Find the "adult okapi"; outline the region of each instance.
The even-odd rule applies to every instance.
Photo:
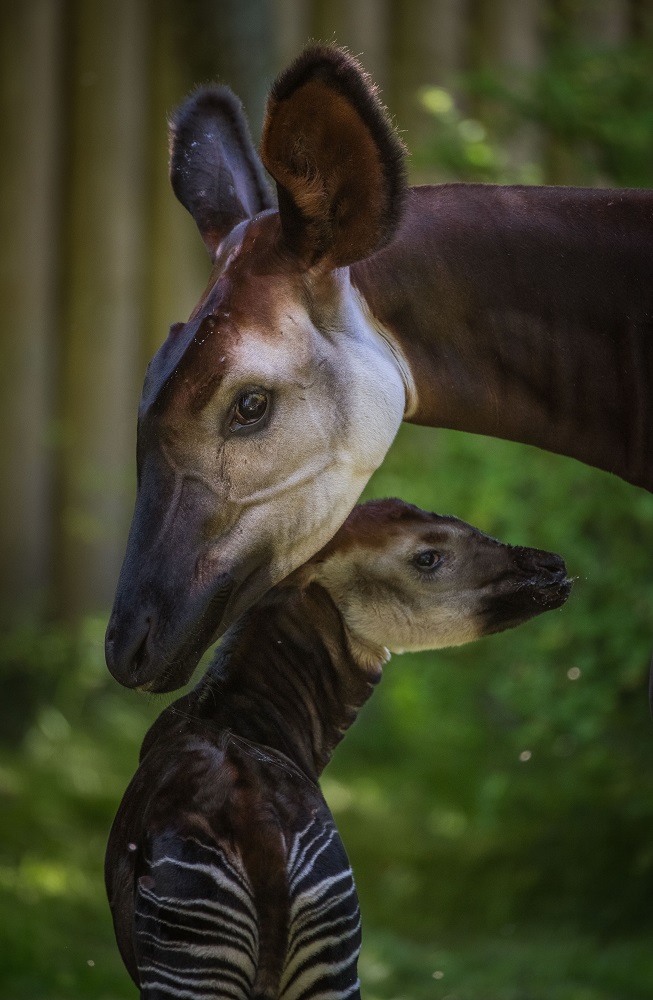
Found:
[[[278,208],[273,204],[238,101],[227,88],[200,89],[178,110],[171,127],[171,176],[174,192],[194,217],[214,263],[207,289],[187,322],[175,325],[148,368],[138,419],[138,497],[106,643],[108,666],[121,683],[163,692],[184,684],[207,646],[267,589],[311,556],[335,533],[388,449],[401,421],[465,430],[537,445],[615,473],[632,483],[653,490],[651,375],[653,371],[653,191],[450,185],[406,188],[403,149],[368,77],[349,54],[337,47],[308,47],[276,81],[269,96],[260,159],[276,182]]]

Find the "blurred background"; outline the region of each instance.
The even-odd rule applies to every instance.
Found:
[[[268,84],[310,38],[347,44],[377,80],[410,152],[414,182],[450,180],[648,186],[653,181],[653,1],[645,0],[47,0],[1,1],[0,58],[3,152],[0,162],[1,211],[0,518],[0,995],[7,1000],[134,997],[115,948],[102,879],[104,845],[113,814],[132,773],[146,726],[172,698],[149,698],[119,689],[104,667],[102,643],[133,504],[136,407],[145,365],[173,322],[187,317],[210,270],[201,239],[168,187],[166,117],[196,83],[220,79],[241,95],[258,139]],[[505,540],[559,550],[578,580],[563,610],[466,650],[393,659],[379,690],[339,751],[323,782],[357,875],[365,928],[361,975],[368,1000],[637,1000],[653,996],[653,728],[647,706],[648,663],[653,643],[653,496],[570,460],[474,436],[405,427],[366,495],[399,495],[429,509],[458,515]]]

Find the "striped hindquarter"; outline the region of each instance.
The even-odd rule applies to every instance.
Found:
[[[238,855],[198,836],[162,835],[153,839],[144,874],[138,878],[135,901],[134,926],[135,949],[142,998],[160,1000],[173,997],[182,1000],[253,1000],[257,997],[284,1000],[332,1000],[360,998],[357,964],[361,938],[358,902],[351,869],[335,825],[321,816],[312,819],[305,829],[291,837],[287,855],[287,876],[290,909],[285,958],[278,988],[261,991],[256,987],[259,953],[265,933],[257,911],[256,892]]]
[[[259,949],[259,930],[253,890],[237,856],[229,855],[221,847],[196,838],[170,834],[154,838],[145,866],[148,873],[138,878],[134,914],[135,949],[142,997],[154,1000],[172,997],[194,1000],[215,1000],[220,997],[241,1000],[252,997]]]
[[[305,829],[294,837],[289,853],[287,866],[290,898],[290,922],[285,964],[281,979],[279,997],[283,1000],[329,1000],[360,997],[357,963],[361,942],[361,920],[354,880],[347,856],[334,823],[322,816],[311,821]]]

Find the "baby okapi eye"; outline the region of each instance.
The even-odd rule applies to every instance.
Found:
[[[234,410],[234,423],[241,426],[248,426],[256,423],[264,417],[268,409],[269,397],[263,390],[248,390],[240,395],[236,402]]]
[[[432,570],[441,562],[442,558],[438,551],[431,549],[425,549],[418,553],[413,558],[413,563],[418,569],[425,570]]]

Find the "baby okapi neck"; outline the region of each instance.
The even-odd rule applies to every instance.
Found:
[[[352,653],[341,615],[327,592],[316,583],[303,587],[291,585],[276,587],[229,633],[196,693],[201,711],[241,738],[268,747],[285,755],[312,779],[317,779],[330,759],[335,748],[380,679],[381,667],[361,664]]]

